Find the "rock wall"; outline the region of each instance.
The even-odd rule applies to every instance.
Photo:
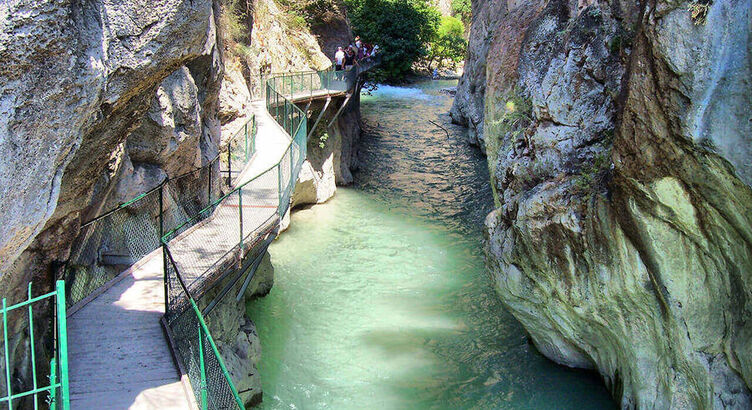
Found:
[[[302,167],[292,199],[292,208],[303,205],[323,203],[333,197],[336,192],[336,187],[350,185],[353,181],[352,171],[356,170],[359,166],[357,148],[361,133],[360,97],[357,92],[347,104],[330,128],[326,128],[344,102],[344,98],[334,98],[308,142],[307,151],[307,158]],[[324,100],[311,105],[311,118],[309,126],[312,126],[324,106]]]
[[[247,118],[252,97],[258,97],[262,73],[324,68],[331,63],[306,25],[296,26],[296,21],[273,0],[238,2],[226,0],[158,0],[151,2],[124,1],[12,0],[3,5],[0,51],[4,63],[0,70],[0,148],[5,154],[0,162],[0,213],[3,217],[0,241],[0,293],[15,304],[26,292],[27,283],[34,282],[36,294],[49,291],[78,234],[81,223],[159,184],[165,177],[176,176],[205,164],[219,153],[222,138],[231,135]],[[30,384],[28,366],[29,343],[24,321],[11,323],[11,360],[19,366],[14,368],[15,391]],[[229,3],[244,3],[240,28],[249,27],[245,44],[232,40],[222,18],[227,15]],[[234,348],[244,366],[254,366],[255,360],[246,361],[247,346],[234,344],[233,338],[221,339]],[[246,319],[234,329],[254,346],[259,346],[252,332],[245,332],[253,324]],[[346,16],[339,17],[339,30],[350,37]]]
[[[468,50],[463,73],[459,81],[456,96],[450,114],[453,122],[469,127],[469,143],[479,147],[485,153],[484,132],[484,101],[486,89],[486,60],[494,33],[501,21],[506,16],[507,0],[472,0],[472,19],[468,41]]]
[[[0,36],[0,54],[5,62],[0,70],[0,148],[5,154],[0,162],[0,212],[4,222],[0,230],[0,293],[14,303],[25,294],[26,285],[33,280],[35,293],[48,292],[78,233],[80,223],[132,193],[141,192],[164,175],[201,162],[211,151],[219,135],[216,118],[216,91],[222,72],[216,25],[219,4],[212,0],[158,0],[147,4],[130,0],[122,2],[49,0],[14,0],[4,3]],[[11,356],[14,363],[23,363],[29,350],[24,321],[12,324]],[[16,387],[29,384],[28,367],[14,368]],[[147,132],[154,133],[154,143],[149,145]]]
[[[235,386],[244,402],[249,406],[259,405],[263,398],[263,392],[257,365],[261,357],[261,348],[260,339],[254,323],[245,314],[245,308],[247,300],[267,295],[273,286],[274,278],[274,271],[269,254],[265,253],[259,266],[239,302],[236,301],[236,296],[242,289],[245,280],[239,281],[207,317],[208,326]],[[206,295],[200,303],[202,310],[205,305],[215,297],[218,292],[214,291]],[[224,287],[224,283],[216,289]]]
[[[506,306],[520,320],[541,352],[561,364],[598,370],[623,408],[752,408],[752,182],[750,175],[752,72],[751,9],[750,0],[715,0],[704,15],[691,15],[704,5],[652,0],[640,5],[625,1],[512,1],[495,27],[488,57],[484,139],[498,208],[487,218],[486,254],[488,266]]]

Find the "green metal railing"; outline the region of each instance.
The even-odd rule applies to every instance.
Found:
[[[257,132],[257,126],[255,116],[252,116],[251,120],[245,123],[233,136],[228,142],[227,147],[226,160],[224,157],[222,163],[223,173],[226,173],[226,185],[229,187],[233,186],[237,177],[243,169],[251,160],[256,151],[256,146],[255,139]]]
[[[267,79],[264,94],[267,111],[284,130],[291,140],[280,159],[271,167],[246,181],[228,178],[236,187],[178,226],[163,235],[161,239],[164,260],[166,309],[165,319],[175,340],[177,356],[187,370],[196,398],[202,409],[243,408],[243,402],[235,387],[207,326],[207,316],[226,292],[217,293],[211,292],[223,280],[225,290],[233,287],[246,269],[237,267],[264,235],[276,234],[276,227],[289,209],[295,183],[306,157],[308,124],[306,114],[293,102],[347,92],[356,87],[357,75],[378,63],[374,61],[370,65],[339,72],[329,71],[296,73],[273,76]],[[211,302],[202,300],[208,293],[215,298]],[[234,163],[232,154],[228,154],[228,163]],[[203,232],[211,232],[211,242]],[[232,277],[227,271],[239,272]]]
[[[272,227],[276,227],[289,208],[295,183],[306,156],[307,119],[305,113],[288,99],[274,90],[273,85],[267,82],[266,94],[273,97],[278,105],[273,116],[292,139],[277,162],[272,166],[247,181],[236,181],[239,185],[163,236],[161,240],[164,258],[166,306],[165,320],[174,336],[177,355],[188,372],[196,398],[202,409],[228,408],[236,406],[243,409],[243,404],[206,325],[204,314],[208,306],[215,304],[201,299],[220,281],[215,276],[223,275],[225,270],[237,268],[231,262],[242,258]],[[222,235],[214,235],[209,245],[201,229],[213,229]],[[227,281],[232,285],[239,279],[230,277]],[[200,229],[192,229],[203,221]],[[199,306],[205,307],[203,313]]]
[[[68,307],[81,302],[119,274],[128,267],[160,247],[160,239],[165,233],[183,224],[222,195],[223,190],[232,185],[233,169],[242,169],[251,159],[255,150],[255,116],[252,116],[227,143],[225,150],[206,165],[181,175],[166,179],[156,187],[82,224],[81,231],[72,248],[71,255],[64,268],[64,275],[68,288]],[[223,181],[229,185],[222,186]],[[226,178],[218,177],[226,174]]]
[[[224,279],[235,285],[240,276],[228,277],[227,272],[238,268],[234,261],[241,260],[265,237],[269,237],[289,209],[296,180],[306,156],[308,126],[306,114],[293,102],[347,92],[356,86],[357,75],[371,67],[362,65],[351,70],[309,72],[270,76],[265,82],[263,92],[267,110],[291,139],[278,163],[246,182],[239,180],[243,169],[252,159],[255,152],[256,123],[254,118],[233,136],[224,151],[206,166],[175,178],[166,179],[157,187],[83,224],[82,232],[74,245],[64,274],[68,282],[69,306],[81,302],[128,267],[161,246],[164,260],[165,321],[173,334],[177,356],[187,370],[196,398],[202,409],[243,408],[243,403],[207,326],[207,316],[217,300],[208,303],[202,299]],[[62,375],[50,384],[64,390],[67,404],[67,372],[63,382],[62,369],[52,373]],[[198,227],[213,225],[220,227],[211,238],[201,237]],[[64,288],[62,292],[63,326],[65,307]]]
[[[57,281],[55,291],[34,297],[32,293],[32,283],[28,285],[27,300],[8,307],[6,298],[2,299],[3,344],[3,351],[6,395],[0,398],[0,405],[11,410],[15,408],[30,408],[39,409],[41,403],[45,408],[66,410],[70,408],[68,371],[65,285],[63,281]],[[25,382],[17,379],[17,375],[12,377],[11,360],[15,353],[10,350],[12,345],[21,347],[25,342],[10,340],[8,332],[10,323],[16,326],[24,320],[24,315],[28,321],[29,366],[31,370],[31,380]],[[51,306],[53,310],[52,317],[56,319],[52,325],[54,336],[50,358],[40,361],[35,338],[35,331],[45,334],[45,329],[35,329],[34,316],[43,312]],[[16,367],[25,365],[13,363]],[[43,351],[44,356],[48,353]]]

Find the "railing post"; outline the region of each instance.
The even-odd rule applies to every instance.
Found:
[[[244,141],[245,147],[245,160],[247,163],[248,159],[248,123],[247,121],[244,125],[245,143]]]
[[[280,213],[282,201],[282,179],[281,162],[277,164],[278,172],[278,214]],[[280,218],[284,217],[280,214]]]
[[[57,381],[57,363],[54,357],[50,361],[50,386],[51,386],[49,395],[50,397],[50,402],[49,406],[50,410],[57,410],[57,387],[56,389]]]
[[[242,186],[238,188],[239,210],[239,246],[242,251],[244,235],[243,234],[243,211],[242,190]]]
[[[288,183],[288,185],[292,185],[292,179],[294,171],[294,157],[293,152],[295,143],[294,143],[296,136],[297,135],[293,136],[292,135],[293,142],[290,146],[289,148],[290,156],[290,178],[291,182]]]
[[[163,195],[164,187],[167,182],[167,179],[160,184],[159,191],[159,243],[161,243],[162,238],[164,235],[164,220],[163,215],[164,211],[163,206]]]
[[[34,333],[33,314],[32,304],[30,303],[28,307],[29,321],[29,340],[31,359],[32,369],[33,389],[37,391],[38,385],[37,381],[36,368],[35,343]],[[30,302],[32,298],[32,286],[31,281],[28,285],[28,290],[27,297]],[[34,394],[34,408],[37,409],[38,407],[38,399],[37,394]]]
[[[284,102],[283,124],[283,128],[289,133],[288,128],[289,130],[288,121],[289,116],[288,113],[288,103],[286,99]]]
[[[6,298],[2,298],[2,303],[3,327],[4,347],[4,354],[6,374],[6,383],[8,398],[8,409],[12,410],[13,406],[13,401],[10,399],[12,396],[11,378],[10,374],[9,353],[8,333],[7,329],[8,327],[7,312],[7,305]]]
[[[203,334],[202,330],[201,323],[197,323],[198,327],[199,348],[200,368],[200,387],[201,409],[204,410],[208,409],[207,385],[205,364],[203,342]]]
[[[164,297],[165,315],[169,314],[170,310],[169,299],[168,271],[167,267],[169,262],[168,257],[169,259],[168,253],[166,247],[167,245],[161,239],[161,245],[163,256],[163,275]]]
[[[256,142],[255,142],[257,131],[257,126],[255,114],[254,114],[252,118],[253,118],[252,135],[252,153],[255,154],[256,150]]]
[[[208,206],[212,201],[212,180],[211,176],[212,176],[213,161],[209,163],[208,168],[208,200],[206,204]]]
[[[65,282],[61,280],[56,281],[57,295],[57,307],[58,339],[58,351],[60,374],[61,391],[62,409],[67,410],[70,408],[68,371],[68,358],[67,354],[68,350],[67,331],[66,303],[65,294]]]
[[[232,188],[232,161],[231,152],[232,142],[231,140],[228,144],[228,173],[227,182],[228,188]]]

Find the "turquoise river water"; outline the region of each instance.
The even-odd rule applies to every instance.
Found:
[[[261,374],[264,393],[263,408],[278,409],[468,409],[592,409],[616,407],[597,374],[560,367],[540,355],[529,341],[522,327],[502,306],[485,271],[481,242],[484,217],[493,207],[484,158],[464,141],[463,129],[448,124],[447,113],[453,99],[439,90],[457,82],[436,81],[416,84],[408,88],[383,86],[362,100],[362,112],[366,126],[360,150],[361,165],[353,188],[340,189],[330,202],[293,213],[291,227],[270,247],[276,283],[268,296],[249,303],[249,316],[255,320],[262,344]],[[429,121],[444,125],[446,132]]]

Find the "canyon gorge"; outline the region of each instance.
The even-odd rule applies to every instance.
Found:
[[[622,408],[752,409],[752,0],[473,0],[466,61],[452,101],[437,86],[422,82],[374,85],[362,94],[359,80],[339,112],[322,99],[301,104],[311,126],[322,109],[325,114],[307,142],[307,153],[284,217],[271,253],[264,249],[250,285],[230,287],[239,297],[224,299],[206,321],[235,388],[246,406],[282,406],[313,393],[321,406],[405,406],[498,407],[553,406],[557,401],[522,384],[549,380],[513,367],[514,361],[529,360],[531,370],[552,373],[552,392],[567,397],[559,405],[575,407],[577,398],[566,395],[567,383],[593,400],[587,405],[606,408],[604,391]],[[250,123],[253,104],[263,100],[272,74],[329,70],[337,47],[355,42],[346,0],[185,0],[131,1],[11,0],[1,5],[0,66],[0,293],[10,305],[24,301],[30,282],[36,295],[52,291],[56,278],[96,289],[79,250],[92,248],[98,262],[112,251],[87,231],[86,223],[172,179],[207,167],[227,153],[228,141]],[[49,348],[53,320],[47,306],[39,309],[42,325],[33,341],[25,318],[7,316],[7,364],[0,359],[0,374],[8,374],[14,391],[33,388],[32,354]],[[335,401],[322,386],[331,380],[309,368],[298,369],[278,348],[285,345],[301,363],[318,354],[335,359],[360,352],[374,367],[388,363],[374,382],[361,368],[350,371],[367,388]],[[426,304],[387,297],[398,331],[353,336],[375,322],[344,320],[350,310],[368,318],[370,304],[392,288],[424,298],[434,279],[447,282]],[[311,301],[316,309],[340,298],[351,303],[324,321],[289,322],[279,317]],[[320,345],[305,351],[286,344],[315,329]],[[301,385],[274,386],[268,396],[264,368],[276,383],[284,373]],[[365,342],[335,354],[321,345],[355,339]],[[418,382],[393,376],[411,365],[424,370]],[[113,279],[138,261],[121,259],[107,270]],[[452,15],[454,1],[430,1],[440,14]],[[355,283],[352,287],[327,283],[325,273]],[[286,283],[275,290],[275,271],[278,260]],[[480,313],[454,312],[462,304],[482,306]],[[325,276],[324,282],[310,282],[297,271]],[[364,266],[384,276],[352,275]],[[395,260],[395,272],[372,259]],[[273,359],[264,363],[262,351],[271,345]],[[326,328],[339,319],[353,328]],[[0,376],[0,393],[12,387]],[[329,299],[305,295],[312,288]],[[306,233],[295,229],[295,212]],[[402,303],[415,311],[396,312]],[[517,356],[499,359],[507,349]]]

